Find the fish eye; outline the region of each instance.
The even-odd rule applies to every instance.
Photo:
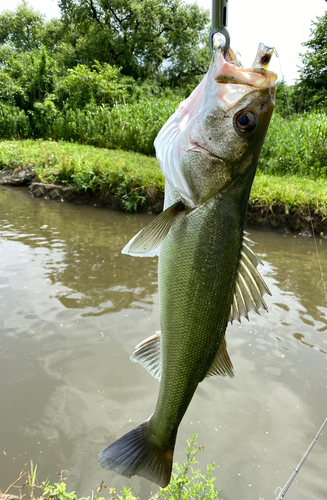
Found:
[[[239,133],[243,134],[247,134],[253,131],[254,131],[258,124],[258,120],[257,115],[250,111],[242,111],[236,115],[234,122],[234,126]]]
[[[269,55],[264,55],[261,59],[261,64],[265,65],[269,63],[271,58],[271,56]]]

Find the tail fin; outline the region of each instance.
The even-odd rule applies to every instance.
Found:
[[[102,467],[108,470],[114,471],[119,474],[130,478],[132,475],[138,475],[147,479],[155,483],[164,488],[169,484],[171,474],[175,439],[172,444],[168,449],[160,449],[151,439],[151,435],[149,429],[149,422],[146,421],[114,442],[101,452],[99,456],[99,462]]]

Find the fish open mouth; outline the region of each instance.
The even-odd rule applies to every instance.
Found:
[[[191,147],[190,147],[187,149],[185,149],[185,152],[189,152],[202,153],[208,156],[218,159],[223,160],[222,158],[216,155],[210,151],[201,146],[196,142],[192,141],[191,143]]]
[[[257,88],[263,88],[272,87],[277,77],[275,73],[261,68],[246,68],[246,69],[237,67],[237,69],[229,73],[222,73],[218,74],[215,78],[216,82],[222,84],[230,84],[247,86]]]

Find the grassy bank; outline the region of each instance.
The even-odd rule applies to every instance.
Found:
[[[285,176],[283,177],[271,175],[266,175],[259,172],[254,181],[250,197],[250,204],[267,208],[272,210],[277,206],[284,209],[284,212],[287,216],[293,210],[299,209],[307,213],[309,209],[316,214],[320,214],[323,218],[327,218],[327,179],[314,180],[309,178],[296,176]]]
[[[160,171],[159,164],[155,158],[136,153],[117,150],[110,150],[62,142],[24,140],[26,141],[5,141],[0,143],[0,169],[13,169],[20,170],[28,168],[34,171],[39,182],[48,183],[58,183],[74,187],[81,192],[90,191],[94,193],[105,193],[110,192],[122,201],[124,209],[128,211],[137,211],[151,208],[152,201],[163,197],[164,189],[164,179]],[[309,206],[311,211],[320,214],[323,218],[327,217],[327,179],[323,177],[318,179],[303,176],[298,172],[293,176],[288,172],[283,176],[259,172],[256,177],[251,194],[250,203],[255,205],[273,209],[277,205],[284,208],[286,214],[295,209],[304,210],[307,214]]]
[[[197,463],[196,458],[197,452],[205,450],[202,445],[198,447],[196,443],[196,433],[192,438],[187,441],[186,454],[186,461],[181,464],[175,463],[170,483],[167,488],[161,490],[149,499],[152,500],[160,499],[167,500],[223,500],[220,495],[221,492],[216,489],[214,485],[215,479],[211,473],[215,468],[215,463],[208,465],[205,473],[194,467]],[[22,471],[19,478],[2,493],[0,491],[0,500],[7,494],[12,494],[11,488],[19,488],[20,498],[26,497],[30,500],[46,499],[61,500],[79,500],[74,491],[68,492],[65,478],[63,476],[64,471],[57,475],[57,482],[52,483],[49,479],[39,482],[37,471],[37,466],[31,462],[29,471]],[[80,500],[141,500],[135,496],[131,490],[124,489],[119,495],[115,489],[108,487],[103,480],[100,485],[96,487],[90,496],[84,497]]]
[[[29,114],[17,107],[0,104],[0,139],[38,139],[74,142],[103,148],[127,150],[153,156],[154,150],[153,142],[160,129],[175,110],[183,97],[175,93],[159,96],[143,95],[141,91],[141,96],[133,95],[132,101],[110,107],[106,105],[99,106],[91,103],[83,109],[67,107],[61,110],[57,109],[53,102],[45,101],[37,113]],[[317,179],[322,176],[327,178],[327,112],[310,112],[283,116],[275,112],[272,118],[259,163],[259,169],[262,173],[276,175],[299,175]]]
[[[26,141],[10,141],[0,142],[0,170],[7,169],[23,170],[27,168],[35,172],[37,181],[45,183],[57,183],[73,187],[83,193],[90,191],[94,193],[111,193],[121,200],[123,208],[127,211],[138,211],[144,209],[151,209],[151,203],[156,199],[163,197],[164,189],[164,180],[157,161],[155,158],[136,153],[117,150],[110,150],[62,142],[24,140]]]

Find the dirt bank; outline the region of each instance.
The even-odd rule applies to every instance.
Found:
[[[272,230],[284,233],[293,233],[305,236],[312,236],[313,232],[320,237],[327,239],[327,221],[319,212],[315,211],[311,212],[307,206],[302,209],[293,209],[286,211],[285,206],[281,203],[273,205],[259,205],[250,203],[247,216],[247,227],[266,230]],[[36,197],[75,203],[80,204],[89,204],[108,208],[121,210],[123,208],[121,200],[110,193],[97,193],[90,190],[83,192],[77,190],[73,187],[56,184],[45,184],[35,181],[35,175],[30,170],[23,170],[16,173],[10,170],[0,171],[0,185],[23,186],[29,186],[29,190],[32,197]],[[156,214],[161,212],[163,207],[163,198],[159,197],[151,197],[151,212]]]

